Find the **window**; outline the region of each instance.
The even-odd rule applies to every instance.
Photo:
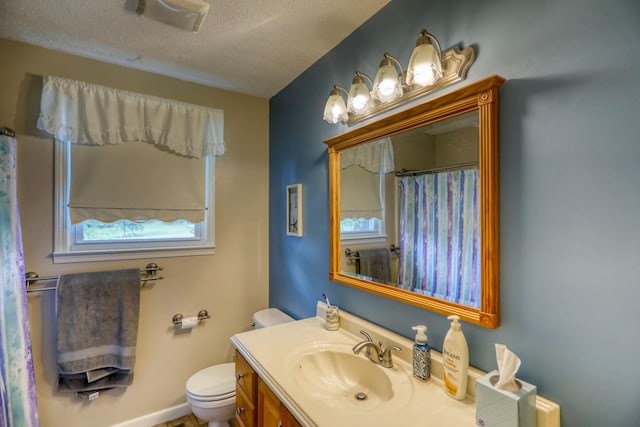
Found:
[[[166,222],[158,220],[137,221],[123,220],[107,223],[91,219],[81,223],[74,229],[77,233],[74,240],[78,243],[128,242],[133,241],[182,240],[191,240],[200,238],[200,223],[195,223],[185,220],[179,220],[172,222]]]
[[[188,191],[176,187],[188,185],[178,179],[179,172],[171,167],[181,168],[182,159],[174,154],[165,152],[150,144],[135,142],[106,147],[82,146],[57,141],[55,154],[57,171],[56,176],[56,211],[54,239],[54,263],[174,256],[210,254],[214,253],[214,210],[212,204],[214,197],[214,157],[210,155],[200,159],[189,159],[189,162],[202,163],[203,173],[200,177],[200,186],[204,188],[205,208],[203,221],[191,221],[183,219],[172,221],[164,221],[156,219],[102,221],[92,218],[91,211],[79,213],[89,218],[72,225],[72,214],[70,206],[70,198],[74,171],[81,173],[82,168],[74,168],[72,151],[105,150],[142,150],[147,158],[153,149],[156,155],[164,156],[164,163],[158,166],[150,165],[151,168],[159,169],[172,181],[173,188],[160,184],[160,190],[173,196]],[[132,175],[138,177],[130,182],[141,180],[147,174],[139,161],[133,170],[124,170],[121,162],[117,171],[117,177]],[[94,171],[95,165],[91,170],[94,175],[99,174],[100,166]]]
[[[369,218],[371,219],[360,218],[356,219],[352,218],[342,219],[340,223],[341,238],[343,239],[364,238],[377,237],[381,236],[382,222],[379,218]]]
[[[359,239],[362,243],[369,242],[386,241],[385,219],[386,192],[385,187],[386,175],[394,170],[394,158],[393,145],[390,138],[385,138],[366,144],[360,144],[342,151],[340,157],[340,213],[341,217],[340,226],[340,234],[341,240],[350,240]]]
[[[385,175],[380,173],[371,173],[358,166],[345,167],[341,172],[341,213],[340,230],[341,240],[368,239],[376,239],[385,238]]]
[[[224,114],[221,110],[45,75],[37,127],[53,136],[56,142],[54,262],[68,262],[208,254],[214,251],[214,158],[224,154]]]

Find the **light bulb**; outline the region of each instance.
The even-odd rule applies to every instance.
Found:
[[[381,102],[388,102],[402,96],[403,92],[401,83],[397,71],[390,61],[386,64],[381,64],[376,76],[374,83],[373,96]]]
[[[367,112],[373,108],[372,98],[368,88],[360,76],[356,75],[353,80],[349,93],[347,104],[347,110],[355,114],[361,114]]]

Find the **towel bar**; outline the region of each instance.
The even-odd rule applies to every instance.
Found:
[[[59,276],[55,276],[39,277],[37,273],[33,272],[27,272],[25,275],[25,285],[28,292],[34,292],[56,290],[56,286],[43,287],[30,289],[32,284],[37,281],[47,281],[58,280]],[[158,271],[163,270],[163,268],[154,263],[150,263],[143,269],[141,269],[141,282],[160,280],[164,279],[164,277],[157,274]]]
[[[15,133],[12,129],[5,127],[0,127],[0,135],[2,135],[10,137],[15,137]]]
[[[348,260],[350,261],[354,261],[359,259],[359,255],[358,251],[353,251],[349,248],[345,248],[345,256],[346,254]],[[400,251],[400,247],[399,247],[392,244],[388,247],[392,255],[399,255]]]

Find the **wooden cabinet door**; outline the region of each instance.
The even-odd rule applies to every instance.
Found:
[[[303,427],[279,400],[277,397],[260,378],[258,381],[258,427]]]
[[[248,398],[253,402],[256,395],[257,375],[248,363],[237,350],[236,352],[235,359],[235,371],[237,382],[237,386],[241,387],[245,392]]]
[[[256,414],[257,384],[257,375],[243,357],[236,351],[235,363],[236,381],[236,427],[255,427],[256,423]]]
[[[282,427],[283,425],[280,412],[280,408],[281,404],[279,400],[271,390],[266,385],[260,378],[258,384],[258,427]]]
[[[284,414],[284,427],[303,427],[284,406],[282,408],[285,413]]]
[[[239,386],[236,391],[236,427],[253,427],[256,425],[255,421],[256,413],[255,408],[255,404],[248,398],[243,390]]]

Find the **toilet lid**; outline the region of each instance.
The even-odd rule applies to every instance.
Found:
[[[189,378],[186,384],[186,389],[189,394],[197,399],[205,399],[210,400],[215,397],[223,398],[235,394],[235,363],[225,363],[206,368],[196,373]]]
[[[253,321],[256,328],[263,328],[278,325],[280,324],[294,321],[294,319],[289,316],[281,311],[275,308],[267,308],[269,309],[264,309],[257,312],[253,315]]]

